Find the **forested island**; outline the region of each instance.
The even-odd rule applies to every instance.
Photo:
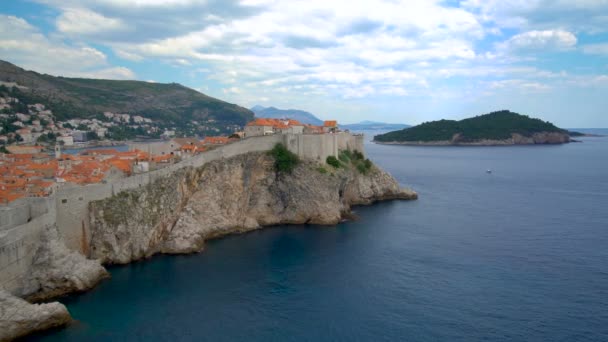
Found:
[[[379,143],[394,144],[423,145],[490,145],[549,144],[559,144],[571,142],[569,131],[557,127],[549,122],[516,113],[507,110],[503,110],[458,121],[452,120],[442,120],[424,123],[420,125],[375,136],[374,141]]]

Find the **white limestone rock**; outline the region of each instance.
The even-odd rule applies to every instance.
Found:
[[[62,304],[56,302],[44,304],[31,304],[20,298],[13,296],[0,289],[0,341],[10,341],[34,332],[69,324],[72,320],[67,308]]]
[[[379,168],[373,167],[364,174],[351,165],[334,170],[325,165],[331,172],[323,173],[318,170],[319,164],[309,161],[303,161],[289,174],[275,172],[273,158],[264,153],[252,153],[223,160],[213,161],[197,169],[185,169],[140,189],[91,203],[92,234],[91,245],[92,256],[106,263],[125,263],[158,253],[189,253],[202,251],[205,240],[223,235],[248,231],[265,226],[281,224],[305,224],[334,225],[350,214],[350,205],[369,204],[380,200],[397,199],[414,199],[418,196],[411,190],[401,189],[395,179]]]
[[[34,256],[31,271],[24,283],[22,295],[32,301],[39,301],[69,293],[84,291],[93,287],[102,279],[109,277],[108,273],[98,260],[90,260],[76,252],[68,250],[59,237],[56,226],[51,226],[44,231],[41,237],[40,245]]]

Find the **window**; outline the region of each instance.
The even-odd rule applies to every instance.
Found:
[[[61,202],[65,204],[66,202],[67,204],[67,199],[62,199],[62,201]]]

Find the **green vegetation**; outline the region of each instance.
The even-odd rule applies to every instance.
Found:
[[[341,163],[340,162],[336,157],[332,156],[328,156],[326,159],[326,163],[335,168],[339,168],[341,167]]]
[[[363,174],[367,174],[371,170],[373,163],[369,159],[365,159],[363,154],[359,151],[355,150],[354,151],[348,150],[339,151],[338,159],[331,157],[332,158],[339,162],[340,161],[346,165],[350,164],[354,166],[359,172]],[[328,160],[328,164],[330,164]]]
[[[528,137],[540,132],[567,132],[553,125],[552,123],[532,118],[505,110],[458,121],[450,120],[443,120],[424,123],[414,127],[375,136],[373,140],[381,142],[420,141],[426,142],[435,141],[451,141],[456,134],[460,134],[458,142],[472,142],[485,139],[496,140],[510,139],[512,133],[517,133]]]
[[[42,134],[37,140],[37,143],[39,143],[54,144],[56,141],[56,136],[54,133],[50,132],[46,134]]]
[[[297,155],[291,152],[282,144],[276,144],[272,150],[268,153],[275,159],[275,171],[280,172],[291,173],[295,167],[299,164],[300,161]]]
[[[327,174],[328,172],[328,171],[325,167],[321,166],[317,168],[317,171],[321,173],[322,174]]]
[[[63,121],[75,118],[100,118],[103,112],[138,114],[153,120],[161,126],[174,127],[181,131],[192,130],[188,126],[193,120],[202,124],[195,128],[201,134],[206,130],[215,134],[230,133],[238,126],[243,126],[254,117],[250,110],[208,96],[194,90],[175,83],[166,84],[145,82],[56,77],[24,70],[12,64],[0,60],[0,81],[15,82],[25,88],[1,86],[0,93],[17,98],[21,107],[15,109],[27,114],[27,104],[41,103],[52,110],[57,120]],[[218,128],[219,132],[213,130]]]

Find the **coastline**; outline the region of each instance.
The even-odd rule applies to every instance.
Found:
[[[351,217],[351,205],[367,205],[386,200],[412,200],[418,197],[415,192],[401,187],[392,176],[374,166],[364,174],[350,164],[336,169],[324,166],[330,170],[322,173],[318,162],[304,159],[292,174],[282,174],[275,171],[273,159],[264,152],[252,152],[210,162],[200,167],[186,167],[144,186],[120,192],[108,198],[91,202],[88,211],[92,222],[90,240],[84,242],[85,255],[67,249],[57,225],[49,225],[43,232],[41,243],[35,254],[33,264],[22,288],[23,297],[31,301],[18,300],[19,295],[6,293],[7,312],[20,311],[19,320],[4,319],[8,336],[2,336],[1,340],[9,340],[52,327],[65,326],[72,321],[63,303],[52,302],[55,314],[51,315],[35,302],[48,302],[65,295],[87,291],[109,276],[103,265],[124,264],[144,260],[156,254],[189,254],[202,252],[207,240],[283,224],[337,225],[345,218]]]
[[[480,139],[472,141],[467,141],[459,134],[455,134],[451,140],[425,141],[389,141],[385,142],[381,141],[373,140],[373,142],[378,144],[393,145],[426,146],[502,146],[525,145],[555,145],[564,144],[577,141],[573,140],[568,134],[557,132],[539,132],[530,136],[526,136],[516,133],[511,133],[511,138],[498,140],[496,139]]]
[[[422,141],[405,141],[401,142],[397,141],[387,142],[383,142],[372,140],[373,143],[381,145],[393,145],[416,146],[426,146],[433,147],[431,146],[442,147],[448,146],[461,147],[488,147],[511,146],[521,146],[544,145],[559,145],[569,143],[580,142],[575,140],[570,140],[569,142],[555,143],[515,143],[507,141],[496,140],[490,141],[484,141],[464,143],[465,142],[437,141],[428,142]]]

